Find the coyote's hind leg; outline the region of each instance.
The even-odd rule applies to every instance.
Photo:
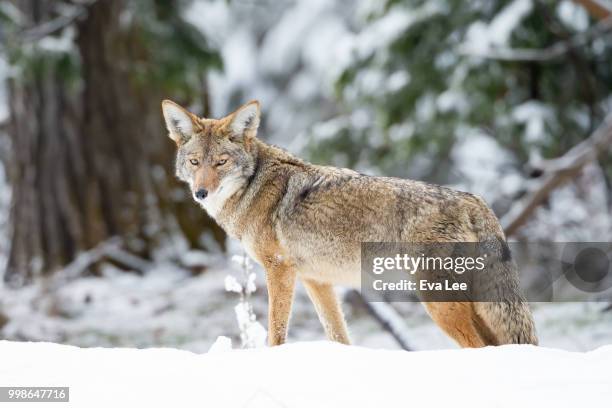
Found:
[[[462,347],[483,347],[489,345],[496,345],[497,343],[492,335],[483,331],[481,319],[476,314],[472,304],[468,302],[424,302],[425,307],[433,320],[443,331],[457,342]]]
[[[341,307],[332,285],[311,280],[304,279],[303,282],[309,296],[314,305],[320,320],[324,328],[329,340],[335,341],[346,344],[350,344],[349,338],[344,317],[342,312]]]

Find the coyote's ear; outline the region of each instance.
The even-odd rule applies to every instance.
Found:
[[[181,145],[189,140],[193,134],[198,120],[197,116],[191,113],[177,104],[169,100],[164,100],[162,103],[162,109],[168,131],[169,131],[169,137],[177,143],[177,145]]]
[[[230,126],[233,136],[240,139],[250,137],[255,137],[260,121],[260,107],[259,102],[254,100],[249,102],[238,109],[233,113],[229,115]]]

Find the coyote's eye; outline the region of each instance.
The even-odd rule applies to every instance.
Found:
[[[216,165],[219,166],[221,166],[227,163],[227,159],[222,159],[218,161],[217,161]]]
[[[197,166],[199,163],[200,162],[196,159],[190,159],[189,161],[192,165]]]

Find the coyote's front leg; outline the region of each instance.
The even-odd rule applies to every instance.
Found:
[[[291,267],[286,265],[270,265],[266,267],[266,274],[269,303],[268,314],[268,345],[273,346],[283,344],[287,336],[288,322],[291,310],[295,286],[296,271]]]

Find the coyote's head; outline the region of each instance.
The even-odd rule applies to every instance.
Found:
[[[176,173],[178,178],[189,184],[193,198],[206,209],[211,216],[215,217],[227,199],[247,183],[255,168],[254,141],[259,123],[260,110],[258,101],[252,101],[244,105],[234,112],[221,119],[207,119],[196,116],[172,101],[163,100],[162,109],[170,137],[177,145]]]

